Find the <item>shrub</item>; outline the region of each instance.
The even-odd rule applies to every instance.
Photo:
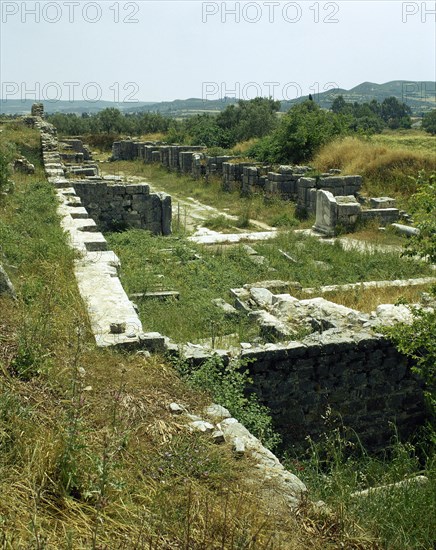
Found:
[[[247,395],[247,388],[252,382],[248,370],[244,370],[245,364],[239,361],[232,361],[227,367],[219,357],[214,356],[197,368],[192,368],[184,362],[175,364],[179,371],[189,383],[195,388],[210,392],[214,400],[219,404],[223,406],[254,435],[260,439],[265,446],[271,449],[275,448],[280,441],[280,437],[274,430],[268,408],[259,403],[257,396],[253,393]]]
[[[436,109],[434,109],[428,113],[425,114],[422,121],[422,127],[424,130],[432,135],[436,135]]]
[[[338,136],[346,133],[348,124],[346,116],[324,111],[313,101],[307,101],[291,108],[281,121],[279,127],[272,134],[254,146],[250,152],[258,160],[277,163],[286,162],[296,163],[308,161],[318,151],[320,147]]]
[[[11,175],[10,164],[13,158],[14,154],[14,148],[11,144],[2,142],[0,145],[0,193],[8,190],[10,186],[10,181],[9,179]]]

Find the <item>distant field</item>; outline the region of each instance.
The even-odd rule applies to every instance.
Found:
[[[372,136],[369,140],[373,143],[393,147],[400,147],[414,150],[416,151],[429,152],[436,156],[436,136],[433,136],[423,131],[415,130],[399,130],[401,131],[390,132],[386,132]]]

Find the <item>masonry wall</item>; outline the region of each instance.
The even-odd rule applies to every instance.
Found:
[[[274,422],[284,439],[286,446],[307,446],[306,436],[317,438],[326,428],[324,417],[329,405],[336,416],[340,415],[345,426],[353,428],[367,447],[374,450],[384,448],[394,433],[391,423],[395,423],[401,436],[408,436],[425,421],[425,409],[421,382],[411,373],[407,358],[398,353],[389,342],[381,338],[364,336],[359,341],[358,334],[355,340],[338,339],[332,343],[306,345],[302,343],[294,343],[287,348],[264,351],[245,350],[241,357],[253,361],[248,364],[253,380],[252,391],[256,392],[264,404],[271,408]]]
[[[171,197],[164,193],[150,193],[150,188],[147,184],[131,185],[111,185],[105,182],[79,181],[72,181],[76,193],[80,198],[84,206],[102,231],[123,229],[129,227],[146,229],[155,234],[169,235],[171,231],[171,218],[172,214]]]

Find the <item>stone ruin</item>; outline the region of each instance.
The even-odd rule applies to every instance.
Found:
[[[34,174],[35,170],[35,166],[31,163],[24,157],[18,157],[14,162],[13,168],[15,172],[23,173],[24,174],[29,175]]]
[[[400,435],[408,435],[425,419],[422,383],[411,372],[407,359],[376,331],[379,323],[394,319],[407,320],[411,313],[403,306],[380,306],[371,316],[321,299],[298,300],[286,292],[293,284],[286,282],[274,281],[255,283],[231,291],[235,301],[235,308],[222,300],[215,300],[215,307],[224,307],[229,314],[241,310],[259,324],[264,339],[276,341],[262,344],[258,342],[242,344],[237,356],[247,362],[253,381],[252,391],[257,391],[261,401],[270,407],[275,424],[282,434],[286,444],[298,447],[307,444],[307,436],[316,437],[324,431],[323,420],[328,407],[342,416],[343,423],[355,429],[368,448],[382,448],[391,434],[390,421],[395,422]],[[55,129],[36,115],[32,123],[40,129],[45,168],[49,180],[57,189],[62,226],[69,236],[71,245],[81,254],[75,263],[75,272],[80,292],[87,306],[92,328],[99,346],[120,345],[129,349],[141,348],[180,355],[195,363],[203,361],[212,355],[219,355],[225,363],[235,356],[235,350],[213,350],[193,345],[179,346],[157,333],[144,333],[137,312],[125,293],[117,275],[119,260],[113,252],[107,250],[104,237],[96,231],[96,224],[81,203],[80,193],[90,209],[97,185],[96,181],[77,182],[76,187],[68,186],[58,151]],[[294,475],[286,471],[275,456],[268,450],[222,407],[213,404],[203,412],[210,422],[189,413],[180,405],[172,403],[169,409],[175,414],[186,414],[191,431],[212,432],[215,442],[228,441],[239,455],[249,451],[260,475],[277,481],[277,489],[292,508],[297,507],[307,490],[303,483]],[[120,202],[129,201],[128,207],[136,207],[142,196],[150,196],[149,190],[125,187]],[[97,191],[114,199],[119,197],[115,186],[106,185],[105,191]],[[300,340],[294,339],[300,330],[295,324],[303,326],[308,334]],[[192,153],[191,160],[196,163],[198,153]],[[288,171],[278,173],[290,176]]]
[[[25,123],[40,130],[42,153],[45,173],[49,182],[58,188],[73,188],[77,198],[69,200],[76,208],[75,216],[93,217],[95,227],[91,230],[94,234],[92,238],[96,238],[96,227],[103,231],[120,230],[130,228],[139,228],[148,230],[157,235],[167,235],[171,234],[172,208],[171,197],[164,193],[151,193],[148,185],[126,185],[121,183],[121,177],[100,177],[98,165],[92,163],[92,156],[87,147],[77,138],[65,139],[59,144],[56,128],[38,116],[24,117]],[[78,155],[82,163],[77,166],[66,163],[63,157],[65,155]]]
[[[154,234],[171,235],[172,206],[171,196],[165,193],[151,193],[149,185],[145,184],[111,184],[104,180],[93,181],[85,180],[73,181],[73,188],[83,204],[102,231],[109,231],[133,228],[148,229]]]
[[[394,224],[399,220],[400,212],[397,208],[392,207],[382,208],[387,204],[393,205],[396,200],[386,197],[371,200],[375,207],[371,209],[363,209],[361,205],[354,195],[342,195],[334,196],[329,190],[319,189],[316,192],[316,221],[313,227],[314,231],[326,236],[334,236],[340,231],[352,231],[358,223],[376,219],[379,225]]]
[[[228,191],[238,189],[246,196],[256,193],[261,193],[268,197],[278,196],[282,199],[296,202],[296,214],[302,217],[309,215],[316,215],[314,231],[326,236],[331,236],[342,231],[351,231],[359,224],[376,218],[381,226],[398,222],[401,218],[410,223],[410,216],[396,208],[394,199],[387,197],[364,199],[360,194],[362,183],[362,177],[358,175],[340,176],[340,170],[334,169],[317,177],[306,177],[311,170],[310,166],[279,166],[274,172],[271,166],[245,161],[239,162],[238,157],[224,156],[208,156],[204,147],[198,146],[164,145],[156,143],[126,140],[114,142],[112,150],[112,160],[131,160],[140,159],[147,163],[158,163],[168,169],[189,175],[195,178],[207,178],[214,175],[222,178],[222,188]]]
[[[37,117],[44,118],[44,107],[43,103],[36,103],[32,105],[31,110],[31,116],[33,117]]]
[[[58,213],[61,219],[61,225],[68,237],[70,246],[78,252],[74,269],[79,291],[87,308],[91,326],[97,345],[101,347],[120,346],[129,349],[141,348],[159,352],[164,350],[165,338],[158,333],[144,331],[136,310],[126,294],[118,276],[119,260],[113,251],[108,250],[107,242],[103,234],[98,231],[97,223],[90,216],[74,186],[80,189],[89,207],[93,208],[93,201],[99,201],[95,204],[96,212],[107,215],[111,211],[117,217],[122,210],[126,223],[129,223],[128,217],[132,212],[132,208],[147,204],[151,212],[159,211],[158,219],[151,222],[144,210],[143,217],[138,220],[148,228],[159,233],[163,232],[162,209],[156,208],[157,201],[164,203],[167,219],[171,220],[171,204],[170,199],[150,193],[147,185],[142,190],[135,186],[127,193],[129,186],[110,185],[111,178],[105,180],[98,178],[82,181],[67,179],[65,167],[60,156],[56,128],[38,116],[23,118],[25,123],[37,128],[40,132],[44,168],[48,181],[55,187],[59,202]],[[169,221],[165,221],[166,231],[170,231]]]
[[[381,449],[392,435],[391,423],[395,423],[401,437],[410,436],[426,419],[422,382],[411,372],[410,361],[399,353],[391,343],[378,332],[378,327],[397,321],[411,322],[412,315],[406,306],[382,305],[369,315],[321,298],[298,299],[286,292],[296,284],[280,281],[265,281],[230,290],[235,305],[220,301],[215,302],[217,307],[225,308],[226,314],[246,314],[259,326],[261,337],[250,343],[241,343],[240,348],[214,349],[209,346],[188,344],[182,348],[169,344],[169,350],[176,354],[181,354],[195,365],[216,354],[226,363],[236,356],[245,361],[253,382],[251,388],[270,409],[276,427],[283,437],[285,445],[298,448],[307,446],[307,436],[317,439],[326,428],[324,420],[328,406],[349,427],[357,433],[366,447],[373,450]]]

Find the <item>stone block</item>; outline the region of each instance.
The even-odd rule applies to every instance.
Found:
[[[361,207],[353,195],[347,196],[336,196],[337,210],[337,223],[346,229],[352,229],[356,225],[361,211]]]
[[[313,227],[314,230],[328,236],[333,236],[335,233],[335,229],[337,222],[337,203],[332,193],[321,189],[317,191],[316,214],[316,221]]]

